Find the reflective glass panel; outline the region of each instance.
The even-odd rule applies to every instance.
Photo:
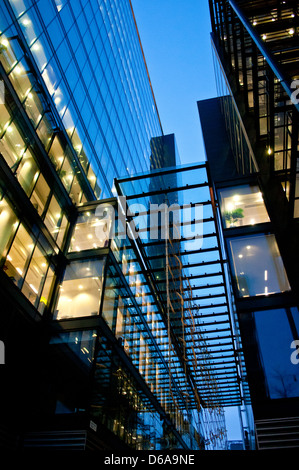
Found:
[[[0,149],[1,149],[1,153],[9,166],[14,172],[20,159],[24,152],[25,148],[25,143],[17,128],[14,123],[12,123],[6,127],[6,131],[4,136],[1,140]]]
[[[261,354],[268,387],[270,398],[275,399],[293,397],[299,396],[299,369],[298,364],[292,361],[292,353],[296,351],[291,346],[294,340],[289,320],[290,311],[286,309],[277,309],[273,310],[254,312],[254,316],[260,353]]]
[[[14,67],[9,76],[10,79],[21,101],[23,101],[26,97],[30,91],[32,87],[31,78],[31,72],[26,60],[22,58],[22,63],[20,62]]]
[[[239,296],[244,297],[260,295],[266,295],[274,293],[288,291],[290,288],[283,264],[274,235],[261,235],[229,239],[229,245],[233,272],[236,282]]]
[[[27,95],[27,97],[24,103],[26,111],[34,127],[37,127],[38,123],[39,123],[43,113],[43,107],[38,96],[36,92],[32,89]]]
[[[99,205],[96,209],[80,213],[74,229],[69,250],[70,252],[98,248],[102,248],[108,246],[110,229],[111,225],[111,220],[108,216],[108,211],[106,214],[104,205]],[[112,209],[112,206],[108,207]]]
[[[18,220],[15,214],[5,199],[0,200],[0,256],[2,256],[8,244],[16,230],[18,225]]]
[[[90,365],[92,362],[94,355],[94,350],[95,342],[97,335],[95,330],[88,330],[86,331],[82,331],[66,332],[52,338],[51,340],[51,344],[56,344],[67,345],[78,357],[82,361]]]
[[[27,195],[30,194],[39,175],[39,169],[35,161],[31,152],[27,149],[23,156],[23,157],[18,167],[16,175],[20,183]]]
[[[63,163],[64,159],[64,152],[60,142],[59,136],[55,136],[55,137],[51,146],[49,153],[50,158],[55,167],[56,171],[60,169]]]
[[[39,301],[38,310],[41,314],[43,313],[48,302],[50,291],[51,288],[53,283],[54,277],[54,272],[53,270],[50,266],[47,273],[47,275]]]
[[[32,238],[22,224],[20,225],[15,238],[6,259],[6,267],[7,265],[6,273],[13,281],[16,284],[20,287],[24,276],[27,263],[30,256],[34,248],[34,242]]]
[[[45,205],[47,201],[50,191],[50,189],[43,176],[40,174],[36,184],[30,200],[40,216],[43,213]]]
[[[38,297],[40,293],[48,267],[48,262],[46,258],[38,246],[36,246],[31,259],[23,285],[22,290],[23,294],[29,299],[31,303],[35,305]]]
[[[62,223],[63,214],[62,210],[55,196],[52,196],[52,197],[45,219],[45,224],[49,230],[54,239],[56,240],[61,231],[65,232],[65,227],[62,226],[61,221]]]

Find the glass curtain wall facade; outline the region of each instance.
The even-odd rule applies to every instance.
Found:
[[[162,132],[133,17],[130,2],[55,2],[51,0],[36,2],[17,0],[1,2],[0,63],[4,97],[1,107],[0,142],[3,197],[2,225],[3,229],[2,254],[7,255],[5,269],[10,278],[21,288],[27,266],[33,252],[29,245],[35,245],[35,241],[27,244],[26,252],[20,253],[20,240],[31,237],[30,232],[32,222],[28,221],[28,232],[6,199],[7,179],[20,193],[20,208],[22,195],[29,200],[39,217],[39,225],[46,228],[56,253],[62,248],[73,205],[110,195],[115,176],[148,169],[150,165],[150,139]],[[33,284],[32,300],[41,286]],[[9,250],[18,251],[13,260]],[[47,267],[42,274],[42,278],[47,278]],[[12,204],[17,195],[11,195]]]
[[[48,0],[35,2],[19,0],[1,2],[1,54],[2,74],[6,74],[18,98],[19,104],[26,113],[48,156],[68,192],[76,203],[85,201],[87,197],[80,188],[80,179],[85,180],[91,194],[96,198],[110,196],[114,176],[130,174],[148,169],[150,152],[149,142],[152,137],[161,135],[161,127],[129,1],[79,1],[73,2]],[[10,167],[20,162],[21,157],[34,160],[22,139],[18,123],[8,108],[2,109],[2,154]],[[35,170],[30,176],[22,164],[19,171],[23,183],[34,178]]]
[[[162,131],[130,2],[96,1],[57,2],[50,0],[37,2],[14,0],[1,2],[0,29],[0,71],[3,90],[0,118],[1,188],[1,267],[7,275],[39,310],[43,310],[54,276],[55,266],[49,261],[63,249],[74,206],[111,195],[114,177],[148,169],[152,164],[152,137],[161,135]],[[33,268],[37,259],[41,260],[41,271]]]
[[[212,41],[219,98],[198,103],[208,159],[220,209],[224,237],[237,313],[239,321],[254,415],[258,449],[273,448],[297,447],[299,442],[298,425],[298,372],[296,364],[291,361],[292,346],[298,341],[298,275],[296,271],[298,256],[298,225],[296,207],[296,198],[298,146],[298,105],[292,98],[294,81],[298,80],[298,3],[289,1],[278,2],[214,0],[210,2],[212,25]],[[211,134],[216,131],[211,122],[212,113],[219,118],[217,131],[224,137],[219,145],[213,146]]]

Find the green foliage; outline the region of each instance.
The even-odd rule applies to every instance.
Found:
[[[234,225],[237,221],[237,220],[242,218],[244,217],[244,213],[242,208],[237,208],[232,211],[224,213],[224,217],[226,221],[230,222],[231,225]]]

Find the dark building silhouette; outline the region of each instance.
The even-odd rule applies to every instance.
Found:
[[[199,102],[198,106],[207,156],[221,214],[224,239],[244,351],[248,382],[252,402],[258,449],[272,449],[299,447],[298,384],[298,366],[291,356],[298,346],[299,321],[298,304],[298,226],[298,100],[294,100],[299,73],[298,63],[298,2],[286,1],[265,1],[212,0],[210,4],[212,27],[212,41],[219,98]]]

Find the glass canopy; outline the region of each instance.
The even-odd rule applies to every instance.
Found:
[[[174,375],[185,372],[203,407],[240,405],[245,400],[248,404],[248,388],[240,385],[245,371],[243,356],[240,347],[240,341],[231,306],[231,301],[226,282],[226,262],[223,256],[220,235],[218,229],[218,214],[215,204],[207,167],[205,163],[195,166],[185,166],[150,172],[133,177],[115,180],[115,187],[131,228],[131,235],[144,263],[138,265],[138,271],[134,273],[140,276],[139,288],[150,289],[156,299],[156,308],[164,327],[159,328],[160,341],[164,340],[166,360],[170,369]],[[176,363],[172,359],[174,350],[176,354]],[[185,393],[190,393],[188,386]]]

